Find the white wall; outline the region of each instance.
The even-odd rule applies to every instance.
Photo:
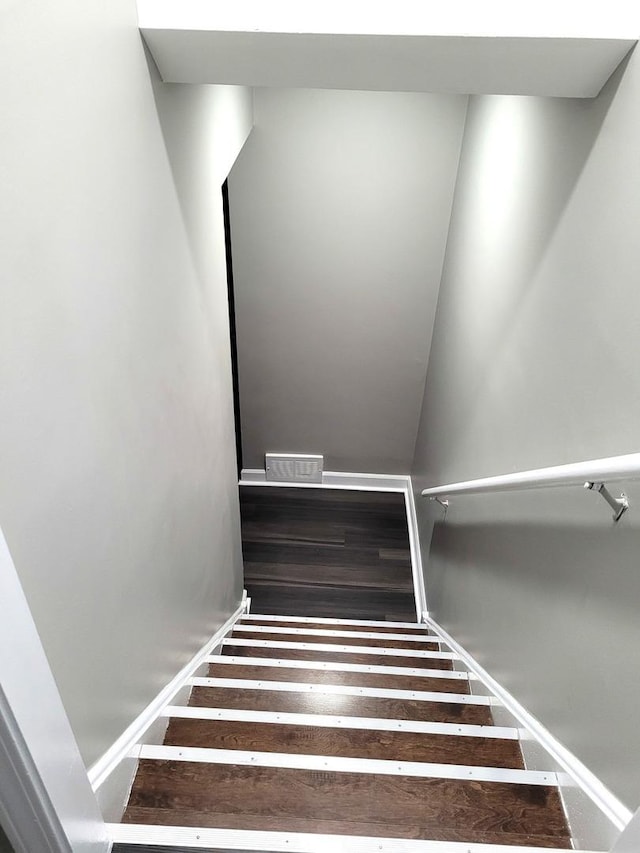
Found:
[[[67,850],[77,853],[105,853],[112,848],[104,823],[35,625],[20,581],[0,529],[0,600],[3,604],[0,622],[0,762],[0,853],[50,853]]]
[[[3,80],[3,128],[0,140],[2,310],[0,314],[0,519],[83,757],[90,765],[236,607],[242,589],[220,185],[251,125],[251,93],[241,89],[160,87],[155,69],[147,65],[132,0],[97,2],[27,0],[0,6],[0,74]]]
[[[255,131],[234,167],[229,182],[236,299],[244,467],[263,467],[265,451],[324,452],[326,468],[333,470],[407,473],[412,458],[466,106],[466,98],[411,94],[294,90],[257,90],[255,94]]]
[[[636,54],[593,102],[494,97],[471,99],[414,464],[415,488],[436,484],[637,451],[640,416],[640,299],[638,289],[640,265],[640,57]],[[448,629],[631,809],[640,802],[640,731],[637,727],[640,584],[640,487],[635,483],[612,486],[628,491],[633,507],[617,527],[612,524],[610,511],[598,496],[578,488],[452,499],[446,522],[435,526],[427,573],[431,608]],[[430,522],[443,512],[418,497],[425,544],[430,537]]]

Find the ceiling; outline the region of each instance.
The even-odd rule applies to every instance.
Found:
[[[338,4],[332,0],[235,0],[232,4],[218,0],[138,0],[139,26],[165,82],[230,84],[258,86],[477,94],[482,93],[594,98],[634,43],[640,29],[616,12],[616,3],[607,7],[607,18],[597,18],[582,7],[578,20],[559,3],[542,2],[524,15],[520,5],[501,1],[445,4],[424,0],[420,4],[403,0],[390,4],[345,0]]]

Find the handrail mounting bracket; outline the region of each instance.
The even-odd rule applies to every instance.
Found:
[[[444,510],[444,517],[446,520],[446,516],[449,505],[449,499],[444,499],[439,496],[430,496],[430,500],[436,502],[442,506]]]
[[[621,493],[620,498],[614,498],[607,488],[604,482],[598,482],[586,481],[583,488],[598,492],[613,510],[613,521],[617,523],[629,507],[629,501],[625,493]]]

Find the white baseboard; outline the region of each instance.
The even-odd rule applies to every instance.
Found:
[[[419,536],[415,501],[411,477],[407,475],[404,493],[410,544],[412,572],[417,616],[417,621],[423,622],[428,613],[426,589]]]
[[[246,609],[247,596],[245,591],[241,603],[236,610],[194,656],[154,698],[114,743],[88,770],[89,781],[105,815],[110,819],[124,806],[136,770],[137,760],[131,758],[130,753],[135,746],[142,743],[155,743],[162,740],[168,720],[159,715],[168,704],[180,704],[188,699],[186,695],[181,698],[179,694],[184,690],[185,683],[220,643]]]
[[[560,779],[560,791],[576,849],[609,849],[631,818],[632,813],[580,760],[557,740],[542,723],[523,707],[514,696],[501,685],[455,640],[433,618],[426,618],[427,624],[440,635],[470,673],[474,675],[483,686],[472,692],[485,692],[497,698],[509,717],[495,720],[500,725],[513,724],[513,720],[523,729],[521,743],[524,758],[528,769],[556,770]],[[501,709],[498,705],[494,710],[499,716]]]
[[[421,622],[427,609],[427,602],[418,531],[415,503],[411,479],[409,475],[399,475],[324,471],[322,483],[286,482],[267,481],[265,469],[242,469],[239,486],[257,485],[271,487],[334,489],[402,493],[405,498],[410,547],[412,574],[417,621]]]

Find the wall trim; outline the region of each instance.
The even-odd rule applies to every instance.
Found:
[[[411,476],[407,475],[404,493],[410,544],[412,570],[417,617],[417,622],[424,622],[428,612],[425,578],[423,567],[413,486]]]
[[[427,618],[427,623],[455,652],[471,673],[475,675],[546,751],[571,779],[614,826],[619,831],[623,830],[632,818],[632,813],[576,756],[560,743],[542,723],[521,705],[519,701],[487,672],[453,637],[432,618]],[[562,788],[562,778],[560,784]]]
[[[164,709],[195,671],[221,642],[237,620],[245,612],[246,604],[246,590],[239,606],[226,621],[192,658],[154,698],[97,761],[88,769],[88,777],[95,793],[111,774],[141,740],[145,733],[160,716]]]
[[[3,800],[0,804],[0,815],[3,827],[17,853],[27,853],[36,849],[45,853],[71,853],[71,846],[32,757],[27,743],[3,693],[0,688],[0,766],[3,782]]]
[[[299,488],[334,489],[399,493],[404,494],[409,537],[412,573],[417,622],[422,622],[428,614],[427,601],[420,547],[414,493],[410,475],[402,474],[388,474],[337,472],[324,471],[322,483],[292,483],[267,481],[265,469],[242,469],[239,486],[254,486]]]

